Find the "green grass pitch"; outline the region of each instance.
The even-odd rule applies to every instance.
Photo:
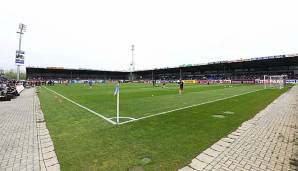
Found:
[[[277,97],[288,89],[263,89],[262,85],[185,85],[185,89],[182,95],[178,95],[178,84],[167,84],[165,88],[159,87],[153,87],[149,84],[121,84],[120,95],[120,116],[137,119],[129,123],[125,123],[129,119],[121,119],[122,125],[115,125],[80,107],[63,98],[63,96],[105,117],[111,119],[116,116],[116,98],[113,94],[115,85],[111,84],[95,84],[91,89],[88,85],[76,84],[71,84],[67,86],[61,85],[42,87],[39,94],[48,129],[54,142],[59,161],[63,170],[127,170],[135,168],[142,168],[146,170],[177,170],[188,163],[198,154],[208,147],[240,126],[242,122],[251,118]],[[144,164],[143,158],[149,158],[151,162]],[[212,115],[221,115],[225,118],[214,117]],[[52,92],[52,91],[59,93],[62,97]]]

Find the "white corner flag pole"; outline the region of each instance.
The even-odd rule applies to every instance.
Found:
[[[116,111],[117,109],[116,123],[119,124],[119,117],[120,113],[119,115],[120,112],[119,107],[120,109],[119,105],[120,107],[120,97],[119,99],[120,93],[120,84],[119,81],[115,88],[114,95],[115,97],[117,94],[117,102]]]
[[[119,92],[118,90],[117,97],[117,124],[119,124],[119,99],[120,101],[119,96]]]
[[[120,111],[119,110],[120,106],[119,108],[120,104],[119,106],[120,102],[120,97],[119,99],[120,93],[120,85],[118,82],[117,88],[118,86],[117,90],[118,88],[117,93],[117,119],[116,117],[117,121],[117,124],[119,124],[119,117],[120,113],[119,115]]]

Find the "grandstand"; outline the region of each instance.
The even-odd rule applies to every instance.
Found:
[[[138,70],[133,73],[135,80],[176,80],[180,79],[187,80],[210,80],[221,79],[244,80],[262,79],[263,75],[287,75],[287,79],[298,79],[298,54],[290,54],[288,55],[283,55],[263,57],[230,61],[221,61],[204,64],[190,65],[186,65],[178,67],[168,68],[159,68],[147,70]],[[81,80],[87,79],[100,80],[129,80],[130,72],[124,71],[107,71],[101,70],[79,69],[67,69],[59,67],[49,67],[45,68],[33,67],[26,67],[27,79],[43,79],[41,80],[56,79]]]
[[[36,68],[34,68],[36,67],[26,67],[26,69],[27,79],[32,80],[34,79],[47,80],[53,79],[54,80],[60,79],[65,80],[84,80],[88,79],[97,80],[125,80],[127,77],[127,72],[115,71],[92,70],[90,69],[66,69],[59,67]]]

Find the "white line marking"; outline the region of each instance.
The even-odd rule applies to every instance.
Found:
[[[123,118],[132,120],[136,120],[136,118],[130,117],[120,117],[118,118]],[[118,117],[110,117],[112,118],[108,118],[110,119],[113,120],[111,119],[116,119]]]
[[[265,89],[258,89],[260,90],[256,90],[243,93],[235,95],[228,97],[223,98],[214,100],[201,103],[188,106],[175,109],[167,111],[154,114],[138,118],[134,119],[136,120],[131,120],[119,123],[119,125],[120,125],[136,121],[152,117],[165,114],[172,112],[181,110],[189,108],[198,106],[211,103],[224,100],[235,97],[251,93],[263,90]]]
[[[46,89],[60,96],[74,104],[94,114],[109,122],[110,123],[115,124],[113,125],[117,124],[117,123],[96,112],[80,104],[79,104],[72,100],[58,93],[57,92],[46,87],[45,87]]]

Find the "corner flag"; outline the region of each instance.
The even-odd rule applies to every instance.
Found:
[[[120,93],[120,84],[119,81],[115,88],[114,95],[115,97],[117,94],[117,109],[116,107],[117,115],[116,117],[117,121],[116,121],[118,125],[119,123],[119,122],[120,108],[119,110],[120,106],[120,97],[119,99]]]
[[[119,84],[117,84],[116,88],[115,86],[114,96],[116,96],[119,92],[120,91]]]

